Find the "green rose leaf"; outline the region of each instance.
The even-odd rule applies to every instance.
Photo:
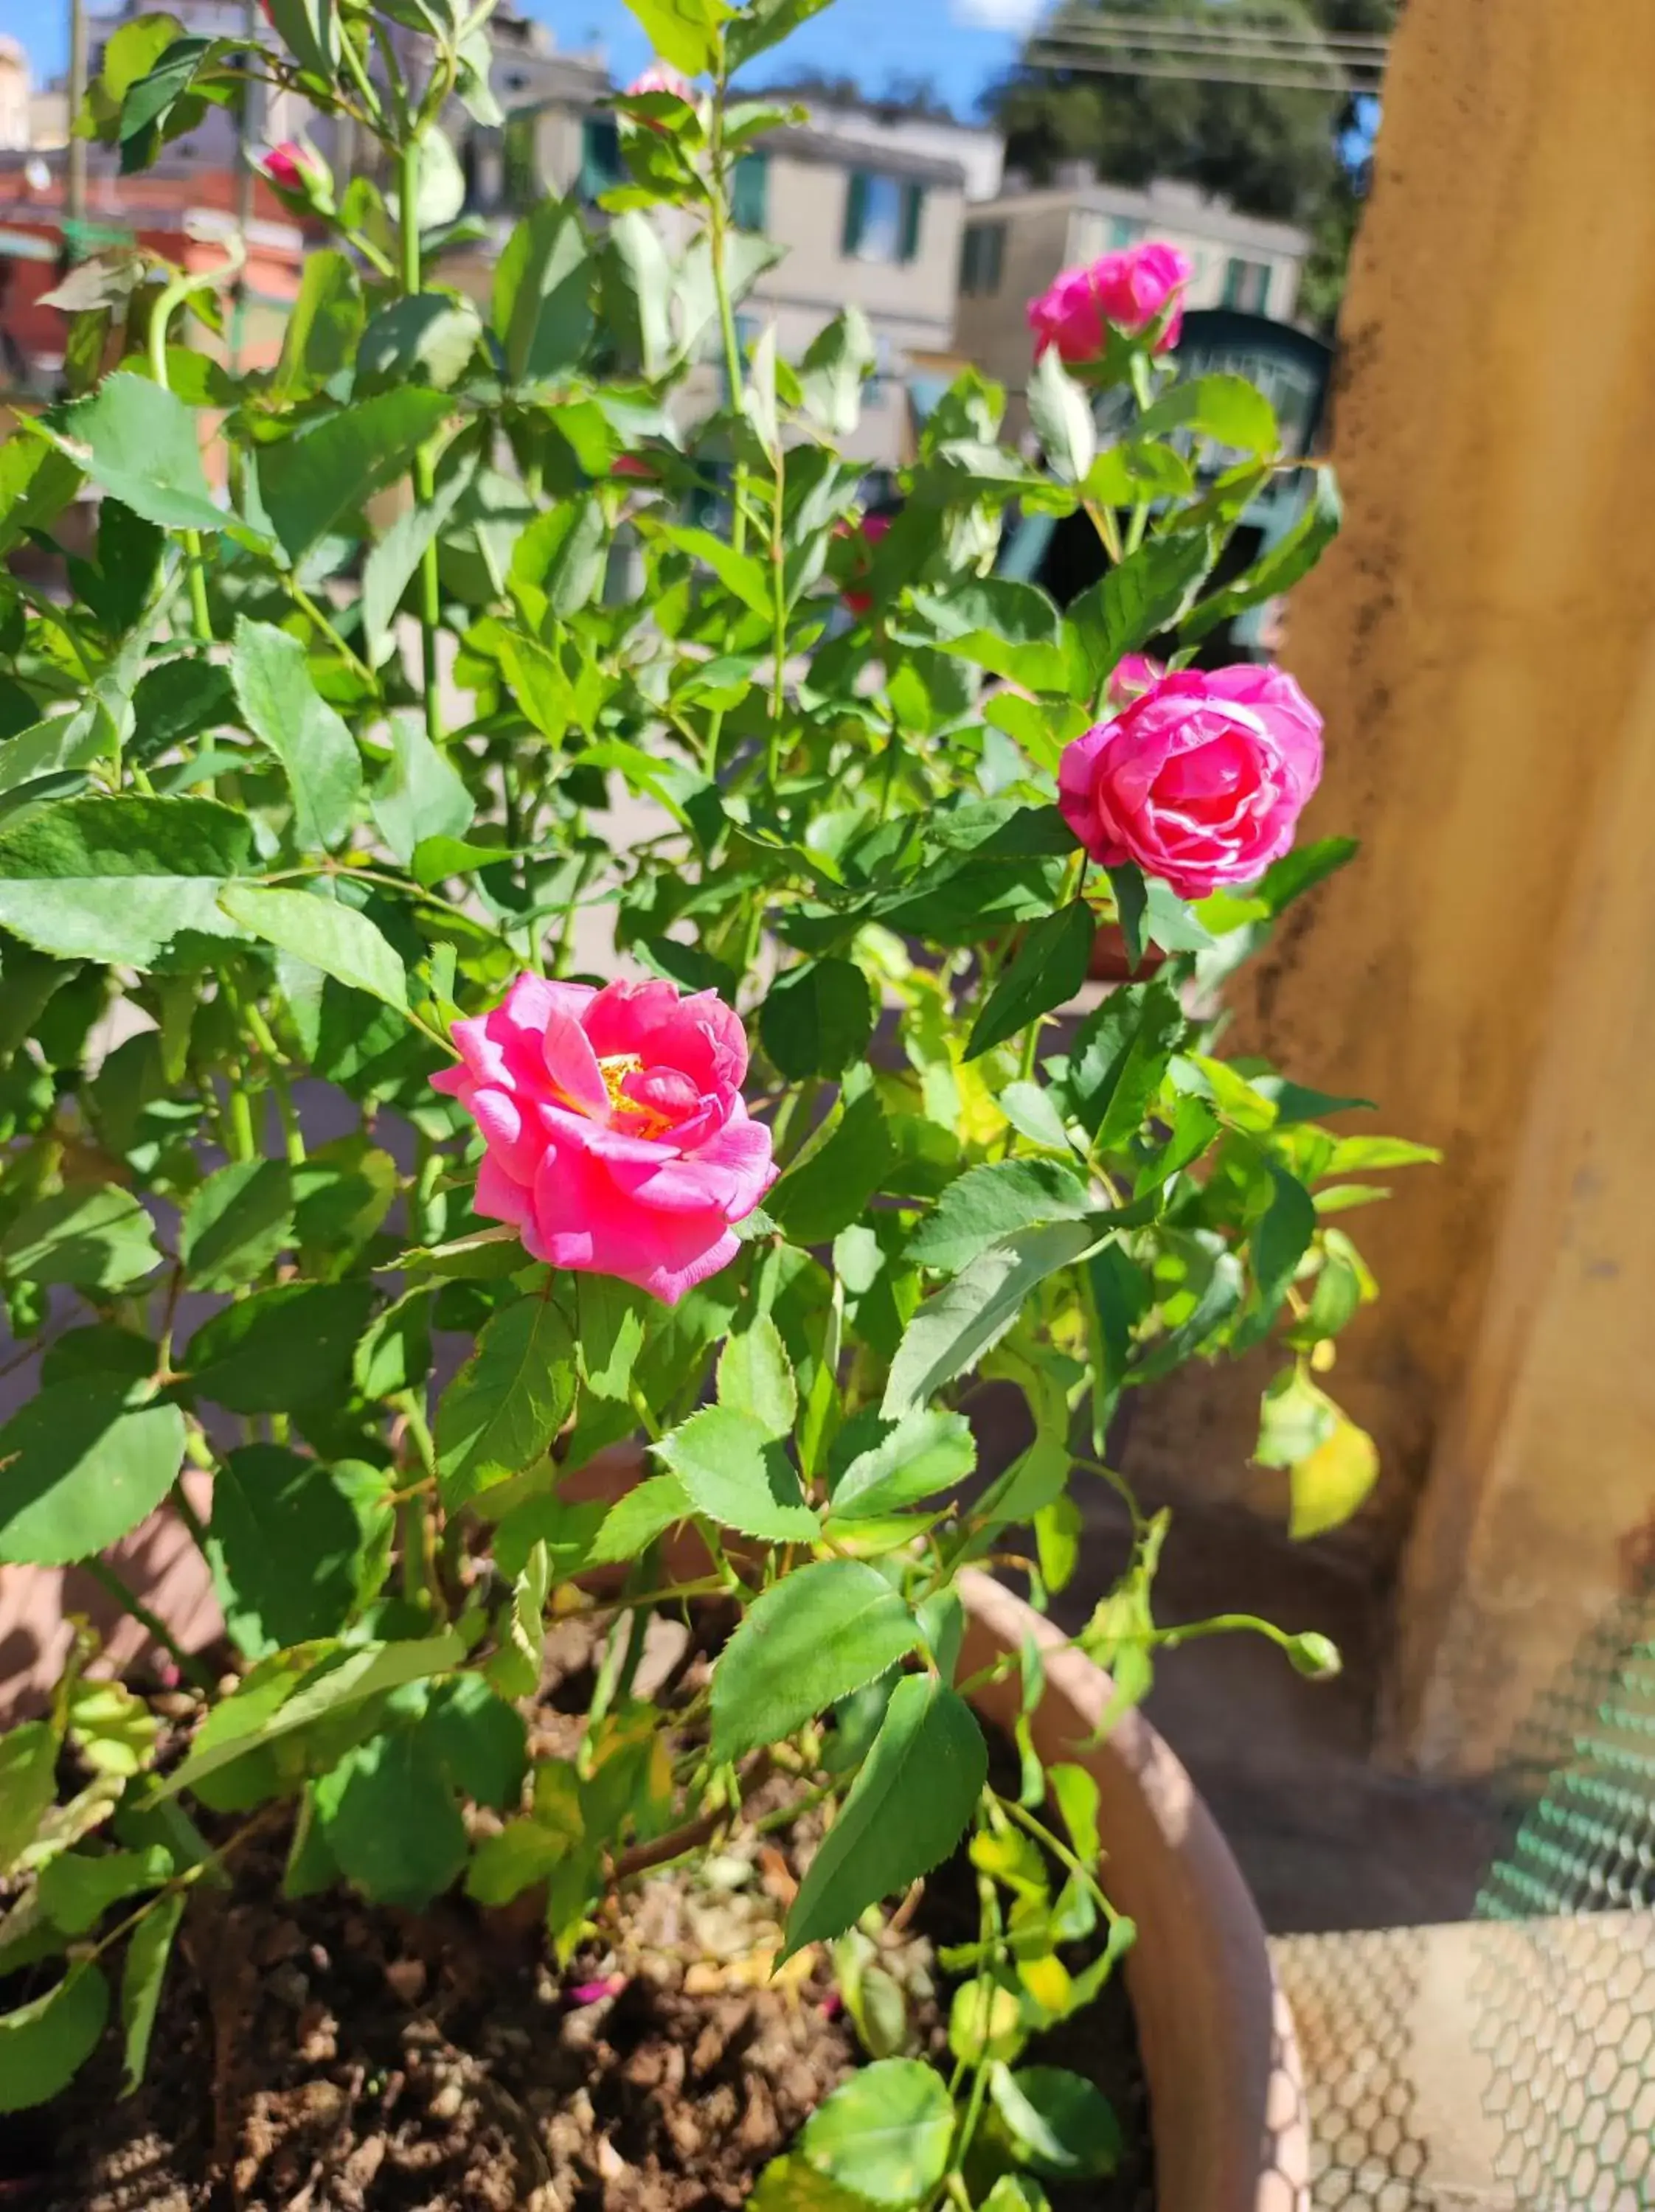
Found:
[[[1040,1223],[1084,1218],[1097,1209],[1097,1202],[1082,1178],[1059,1160],[1015,1158],[974,1167],[946,1186],[932,1212],[922,1221],[907,1243],[905,1259],[946,1273],[956,1273],[1001,1237]]]
[[[390,1486],[375,1471],[357,1462],[330,1468],[277,1444],[253,1443],[231,1451],[215,1478],[210,1540],[231,1637],[251,1657],[341,1631],[366,1590],[375,1547],[389,1547],[392,1510],[384,1501]]]
[[[790,1572],[752,1603],[717,1661],[712,1683],[712,1745],[714,1756],[721,1762],[783,1739],[895,1665],[919,1644],[919,1629],[911,1611],[885,1577],[866,1563],[843,1559],[814,1562]]]
[[[504,352],[508,376],[514,383],[538,383],[569,375],[579,364],[593,334],[591,246],[573,204],[548,199],[540,202],[514,228],[496,265],[490,319]]]
[[[772,1441],[782,1441],[791,1434],[797,1411],[797,1390],[793,1368],[779,1330],[770,1316],[763,1314],[751,1320],[745,1329],[727,1340],[717,1364],[717,1402],[750,1421]]]
[[[15,2112],[46,2103],[64,2088],[97,2045],[108,2016],[109,1990],[106,1980],[95,1963],[72,1966],[64,1979],[40,1997],[0,2017],[0,2111]]]
[[[429,737],[419,717],[400,713],[391,719],[390,732],[392,757],[374,790],[371,804],[374,821],[395,856],[406,866],[423,841],[435,837],[463,838],[477,809],[460,775]]]
[[[1018,2158],[1037,2172],[1055,2179],[1091,2179],[1110,2174],[1118,2162],[1122,2144],[1119,2127],[1110,2105],[1092,2082],[1061,2069],[1038,2065],[1013,2071],[996,2063],[989,2076],[990,2097]]]
[[[41,951],[104,963],[154,969],[186,933],[222,939],[241,934],[217,904],[226,880],[250,865],[253,834],[246,815],[204,798],[86,795],[61,802],[0,828],[0,925]]]
[[[835,1522],[852,1522],[888,1515],[958,1484],[976,1467],[976,1444],[968,1420],[960,1413],[928,1407],[911,1411],[893,1425],[865,1412],[840,1431],[831,1455],[831,1515]]]
[[[344,1876],[375,1902],[418,1908],[450,1886],[463,1870],[470,1840],[458,1803],[434,1747],[423,1728],[405,1726],[386,1731],[351,1751],[313,1786],[321,1835]]]
[[[440,1486],[445,1506],[451,1512],[526,1468],[547,1449],[573,1406],[575,1387],[574,1340],[563,1313],[547,1297],[530,1297],[515,1302],[496,1315],[481,1334],[472,1356],[444,1393],[438,1407],[435,1431]]]
[[[701,1409],[652,1448],[680,1481],[697,1510],[742,1534],[773,1541],[812,1540],[819,1533],[817,1514],[803,1499],[798,1475],[782,1447],[756,1423],[725,1406]]]
[[[179,1473],[186,1435],[182,1413],[174,1406],[144,1402],[142,1392],[119,1377],[92,1376],[44,1388],[0,1430],[0,1562],[61,1564],[95,1555],[125,1535],[161,1504]]]
[[[1070,1054],[1067,1085],[1073,1110],[1102,1152],[1117,1149],[1135,1134],[1160,1085],[1187,1022],[1175,987],[1159,979],[1114,990],[1081,1024]]]
[[[800,2137],[801,2154],[812,2167],[857,2196],[875,2204],[908,2208],[925,2202],[937,2188],[946,2171],[955,2125],[955,2106],[946,2082],[935,2069],[918,2059],[891,2057],[859,2069],[812,2114]]]
[[[695,1510],[686,1488],[675,1474],[666,1474],[648,1478],[610,1508],[591,1546],[586,1563],[594,1565],[633,1560],[668,1528],[691,1517]]]
[[[822,1143],[808,1152],[785,1175],[765,1200],[765,1210],[792,1242],[804,1246],[826,1243],[861,1216],[898,1156],[878,1097],[869,1090],[850,1103]]]
[[[58,1747],[57,1734],[47,1723],[37,1720],[24,1723],[0,1735],[0,1876],[9,1871],[24,1849],[33,1841],[41,1818],[54,1801],[55,1768]]]
[[[122,1974],[120,2012],[124,2033],[123,2096],[133,2094],[143,2079],[172,1946],[187,1901],[186,1892],[177,1891],[160,1900],[140,1921],[129,1940]]]
[[[191,1196],[184,1212],[180,1244],[187,1283],[192,1290],[228,1291],[254,1282],[294,1241],[292,1173],[286,1161],[235,1162],[210,1174]]]
[[[874,1028],[874,997],[861,969],[848,960],[830,957],[790,971],[772,986],[759,1012],[759,1033],[762,1044],[780,1073],[790,1081],[837,1074],[863,1057]]]
[[[173,1871],[172,1855],[161,1845],[152,1845],[145,1849],[94,1852],[66,1851],[52,1860],[40,1872],[38,1892],[40,1905],[48,1918],[66,1935],[79,1936],[93,1928],[110,1906],[125,1898],[164,1885]]]
[[[149,1216],[131,1193],[113,1184],[70,1187],[24,1211],[0,1243],[0,1267],[9,1277],[43,1285],[71,1284],[90,1291],[116,1291],[142,1281],[161,1263]]]
[[[213,1316],[197,1330],[180,1358],[192,1392],[239,1413],[274,1413],[315,1404],[344,1394],[349,1383],[353,1349],[366,1324],[374,1297],[371,1284],[358,1279],[337,1284],[290,1283],[265,1290]]]
[[[361,763],[354,738],[341,716],[322,699],[313,683],[304,646],[283,630],[242,617],[237,620],[230,665],[235,695],[248,727],[281,762],[293,792],[295,834],[301,849],[335,849],[346,840],[355,824],[363,796]]]
[[[402,1012],[408,1006],[404,964],[377,927],[364,914],[326,896],[298,890],[240,885],[225,889],[220,902],[225,914],[250,933],[349,987],[363,992]]]
[[[65,409],[58,421],[64,448],[101,488],[143,520],[168,529],[218,532],[233,525],[235,517],[212,501],[201,456],[198,416],[184,401],[147,376],[120,370],[105,379],[96,392]]]
[[[1191,532],[1152,538],[1116,566],[1070,606],[1068,616],[1098,690],[1124,655],[1139,652],[1177,619],[1188,596],[1207,571],[1210,554],[1205,534]]]
[[[1084,901],[1077,900],[1033,924],[1003,974],[1000,976],[971,1030],[964,1056],[969,1061],[1019,1033],[1033,1021],[1072,1000],[1086,980],[1097,927],[1096,916]]]
[[[444,394],[410,385],[321,416],[311,428],[259,449],[258,488],[271,523],[290,562],[296,562],[325,533],[350,522],[366,500],[408,468],[416,452],[433,434],[450,409]]]
[[[953,1280],[921,1305],[904,1333],[891,1366],[882,1407],[885,1418],[895,1419],[934,1396],[946,1383],[970,1369],[1014,1322],[1029,1293],[1050,1274],[1081,1259],[1098,1242],[1096,1231],[1086,1223],[1060,1221],[1017,1233],[982,1252]]]
[[[858,1772],[834,1826],[812,1861],[788,1917],[784,1958],[810,1943],[839,1936],[871,1905],[900,1892],[947,1856],[965,1831],[988,1772],[987,1749],[978,1724],[965,1701],[934,1676],[909,1675],[897,1683],[871,1750]]]

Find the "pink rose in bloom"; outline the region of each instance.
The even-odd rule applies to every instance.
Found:
[[[302,149],[293,141],[286,141],[270,149],[259,165],[267,179],[274,185],[292,192],[303,192],[307,188],[308,168]]]
[[[1156,241],[1146,241],[1103,256],[1087,266],[1062,272],[1044,294],[1027,303],[1027,319],[1035,337],[1037,358],[1055,343],[1065,363],[1084,362],[1097,358],[1104,349],[1109,325],[1131,336],[1140,335],[1171,307],[1166,325],[1153,349],[1159,355],[1177,344],[1183,319],[1183,292],[1193,273],[1193,263],[1180,249]]]
[[[1292,678],[1275,669],[1242,664],[1214,672],[1190,670],[1162,676],[1111,720],[1091,728],[1066,748],[1059,768],[1059,803],[1065,819],[1089,854],[1107,866],[1133,861],[1184,898],[1202,898],[1220,884],[1252,882],[1291,846],[1299,813],[1317,787],[1322,768],[1321,719]]]
[[[866,517],[860,525],[841,524],[837,533],[855,540],[854,576],[867,576],[871,568],[873,550],[891,528],[891,516],[874,514]],[[858,618],[871,611],[873,602],[873,592],[847,586],[842,595],[846,608]]]
[[[474,1201],[480,1214],[512,1224],[533,1256],[558,1267],[615,1276],[670,1304],[734,1258],[739,1246],[730,1225],[751,1213],[776,1178],[769,1128],[748,1116],[740,1092],[749,1055],[739,1018],[711,991],[683,999],[669,981],[612,982],[602,990],[523,974],[489,1013],[453,1024],[461,1064],[434,1077],[434,1086],[461,1100],[487,1144]]]
[[[1117,712],[1142,693],[1153,686],[1165,672],[1163,665],[1142,654],[1128,654],[1121,659],[1110,675],[1106,689],[1105,700],[1108,706]]]

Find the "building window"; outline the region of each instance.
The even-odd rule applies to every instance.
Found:
[[[1267,304],[1271,271],[1269,264],[1231,256],[1226,262],[1221,303],[1226,307],[1255,313],[1263,313]]]
[[[1128,217],[1117,216],[1111,220],[1110,227],[1110,246],[1112,250],[1122,250],[1135,243],[1142,234],[1142,227],[1136,222]]]
[[[909,263],[916,258],[923,206],[923,189],[918,185],[884,173],[856,170],[849,176],[842,250],[847,258],[879,263]]]
[[[736,228],[751,232],[764,232],[768,219],[768,157],[763,153],[743,155],[735,164],[733,187],[733,219]]]
[[[1006,227],[1003,222],[968,223],[963,234],[960,289],[964,295],[983,296],[997,294],[1001,280]]]
[[[578,188],[581,198],[588,204],[624,181],[625,173],[621,160],[618,131],[615,118],[608,116],[588,116],[582,119],[582,159]]]

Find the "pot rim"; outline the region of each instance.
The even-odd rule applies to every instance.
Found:
[[[1099,1826],[1107,1843],[1110,1894],[1138,1927],[1124,1966],[1149,2090],[1158,2212],[1305,2212],[1308,2205],[1309,2134],[1299,2057],[1291,2013],[1275,1973],[1263,1925],[1239,1868],[1184,1767],[1140,1710],[1126,1712],[1101,1742],[1088,1746],[1112,1694],[1110,1677],[1021,1599],[988,1575],[971,1570],[958,1578],[967,1622],[959,1671],[967,1676],[1032,1636],[1045,1662],[1045,1692],[1030,1723],[1043,1763],[1068,1759],[1086,1767],[1099,1785]],[[1019,1681],[1009,1676],[971,1692],[982,1716],[1010,1732],[1022,1711]]]

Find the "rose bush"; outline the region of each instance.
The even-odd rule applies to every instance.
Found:
[[[1353,848],[1293,838],[1320,760],[1317,717],[1285,676],[1190,666],[1203,640],[1311,565],[1339,520],[1327,471],[1267,557],[1214,580],[1250,501],[1295,465],[1265,398],[1233,377],[1178,374],[1179,257],[1148,249],[1067,281],[1041,308],[1027,396],[1040,458],[999,444],[1005,394],[968,369],[932,410],[877,530],[851,439],[877,349],[849,308],[791,362],[735,315],[771,251],[733,224],[735,165],[794,111],[729,88],[800,16],[792,0],[640,9],[697,96],[617,95],[625,179],[599,210],[537,198],[470,290],[447,258],[474,240],[450,132],[496,126],[479,17],[363,5],[274,11],[292,50],[138,18],[113,30],[81,124],[137,167],[257,76],[351,124],[360,169],[337,184],[305,151],[301,199],[322,226],[274,363],[239,363],[212,339],[238,267],[184,270],[136,247],[78,269],[64,290],[66,394],[0,449],[0,555],[58,553],[62,588],[0,573],[0,1291],[33,1393],[0,1433],[0,1565],[88,1563],[132,1607],[105,1553],[155,1512],[189,1530],[222,1599],[227,1638],[209,1668],[179,1645],[168,1750],[140,1688],[89,1680],[82,1636],[46,1713],[0,1735],[0,2104],[50,2098],[99,2041],[118,1965],[128,2081],[140,2076],[179,1922],[254,1832],[290,1838],[287,1884],[415,1908],[455,1887],[478,1905],[530,1896],[563,1966],[645,1865],[750,1836],[747,1797],[766,1775],[837,1811],[788,1912],[786,1949],[832,1961],[855,2013],[854,1929],[961,1844],[975,1866],[983,1923],[958,1957],[954,2081],[896,2060],[940,2121],[916,2138],[910,2201],[1022,2203],[1018,2137],[981,2124],[1029,2037],[1090,2001],[1127,1944],[1083,1796],[1032,1759],[1003,1787],[957,1675],[963,1565],[1009,1559],[1040,1607],[1077,1573],[1084,1485],[1127,1486],[1110,1455],[1122,1401],[1185,1364],[1274,1347],[1256,1444],[1303,1535],[1357,1510],[1377,1462],[1326,1387],[1341,1337],[1375,1293],[1344,1212],[1420,1149],[1332,1123],[1350,1104],[1220,1054],[1221,981]],[[1076,1638],[1131,1705],[1188,1627],[1154,1616],[1163,1517],[1130,1504],[1129,1558]],[[998,565],[1018,514],[1087,517],[1104,573],[1065,607]],[[532,1732],[548,1618],[596,1620],[604,1648],[587,1713]],[[713,1668],[704,1690],[636,1694],[651,1621],[688,1613]],[[978,1473],[977,1393],[990,1382],[1022,1397],[1027,1444]],[[606,1504],[578,1478],[618,1443],[636,1449],[646,1479]],[[1119,933],[1127,980],[1078,1002],[1101,928]],[[1057,2079],[1094,2154],[1111,2126],[1088,2084]],[[697,418],[685,394],[710,348],[725,397]],[[1251,1621],[1310,1673],[1326,1645]],[[87,550],[63,526],[84,495],[99,516]]]

